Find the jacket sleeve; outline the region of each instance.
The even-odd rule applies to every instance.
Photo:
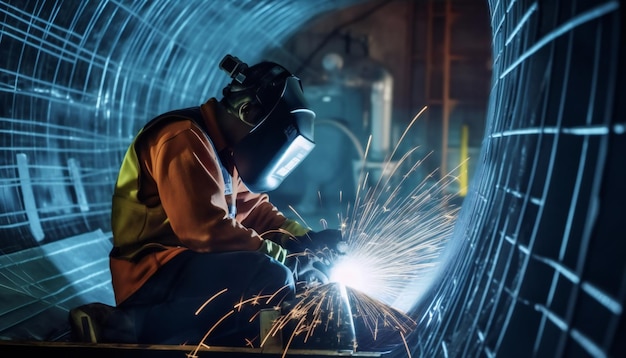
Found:
[[[238,207],[238,219],[247,227],[253,228],[260,233],[263,238],[271,240],[283,246],[284,247],[287,241],[291,240],[295,237],[303,235],[310,231],[310,228],[301,224],[297,221],[286,217],[270,202],[268,194],[256,194],[249,191],[240,181],[237,203]]]
[[[236,197],[237,211],[237,220],[247,227],[252,228],[265,238],[273,239],[278,232],[277,232],[285,222],[286,218],[269,200],[269,196],[264,193],[260,194],[250,192],[238,177],[237,199]]]
[[[195,251],[208,252],[243,250],[258,250],[263,240],[256,231],[245,227],[235,220],[228,217],[228,207],[224,195],[224,183],[215,151],[199,128],[189,122],[179,122],[173,127],[168,127],[168,136],[159,136],[160,140],[150,148],[149,168],[159,190],[159,197],[173,231],[184,245]]]

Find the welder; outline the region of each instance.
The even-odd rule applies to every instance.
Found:
[[[226,346],[245,346],[258,337],[259,331],[256,315],[261,308],[276,306],[295,297],[294,273],[286,256],[306,250],[334,249],[342,239],[340,230],[328,229],[315,232],[284,215],[270,202],[268,192],[277,188],[314,147],[313,129],[315,114],[307,105],[300,80],[281,65],[266,61],[250,66],[233,56],[227,54],[218,66],[233,79],[223,90],[222,99],[211,98],[200,106],[176,110],[158,116],[147,123],[133,140],[124,157],[114,189],[112,205],[112,229],[114,246],[110,254],[110,268],[117,307],[104,315],[106,324],[89,334],[99,336],[97,340],[160,344],[201,343]],[[254,297],[266,297],[251,304],[237,304]]]

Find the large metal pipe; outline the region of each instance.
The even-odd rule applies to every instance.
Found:
[[[393,79],[390,73],[383,68],[380,68],[379,78],[375,79],[371,84],[371,92],[370,96],[371,110],[371,156],[367,159],[377,161],[384,161],[390,153],[391,141],[392,115],[393,93]]]
[[[367,113],[368,122],[364,125],[371,137],[368,160],[379,162],[384,161],[390,153],[393,105],[393,87],[394,83],[393,76],[383,65],[368,57],[362,57],[349,56],[345,58],[338,54],[331,52],[324,56],[322,62],[327,73],[328,83],[333,92],[341,92],[344,88],[361,90],[368,99],[370,103],[364,103],[363,111]],[[353,123],[353,127],[358,127],[358,123]]]

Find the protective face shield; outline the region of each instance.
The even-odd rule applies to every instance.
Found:
[[[280,65],[270,62],[265,62],[249,67],[238,59],[227,54],[220,64],[220,68],[228,73],[233,80],[223,91],[224,97],[221,102],[230,113],[251,126],[250,133],[232,147],[235,165],[244,184],[253,192],[266,192],[276,189],[282,182],[302,161],[314,148],[313,129],[314,112],[309,109],[303,94],[300,80]],[[247,105],[260,110],[254,118],[248,118],[243,113]]]

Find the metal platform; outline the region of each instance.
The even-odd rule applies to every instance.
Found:
[[[74,357],[89,357],[93,358],[106,357],[124,358],[129,357],[173,358],[198,357],[305,357],[309,358],[318,357],[383,357],[384,353],[319,350],[288,349],[287,351],[275,350],[266,350],[259,348],[227,347],[202,347],[198,348],[194,346],[118,344],[88,344],[61,342],[34,342],[0,341],[0,350],[4,356],[38,356],[49,355],[69,358]]]

